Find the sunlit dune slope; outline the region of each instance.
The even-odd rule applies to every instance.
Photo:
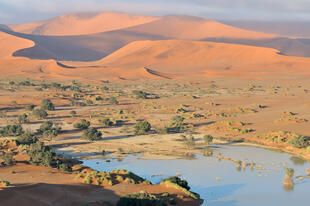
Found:
[[[154,69],[159,72],[165,72],[175,74],[180,74],[192,76],[210,73],[215,73],[219,75],[229,75],[241,73],[245,74],[256,73],[281,72],[285,71],[290,72],[310,72],[310,58],[291,57],[280,55],[277,50],[273,49],[258,47],[218,43],[193,41],[179,40],[166,40],[164,41],[144,41],[134,42],[124,47],[110,55],[100,61],[100,64],[110,67],[140,67],[145,66]]]
[[[155,21],[141,25],[135,26],[124,30],[128,31],[132,31],[159,35],[176,39],[183,39],[198,40],[211,37],[216,38],[246,38],[251,39],[272,38],[276,36],[272,34],[266,34],[237,28],[230,26],[214,21],[202,18],[189,16],[173,15],[175,16],[165,16]]]
[[[3,58],[8,58],[12,56],[13,52],[14,52],[17,50],[29,47],[31,47],[35,44],[31,41],[26,39],[21,38],[11,35],[5,33],[0,31],[0,59]]]
[[[108,12],[104,12],[102,13],[75,13],[62,15],[49,20],[42,21],[25,24],[10,26],[10,28],[17,32],[32,34],[43,35],[54,35],[58,36],[77,35],[83,35],[88,34],[99,33],[114,30],[118,30],[124,28],[147,23],[158,19],[158,17],[138,15],[133,15],[120,13]]]

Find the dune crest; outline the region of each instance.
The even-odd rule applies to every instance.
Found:
[[[33,42],[29,40],[17,37],[0,31],[0,58],[11,58],[14,52],[18,50],[34,46],[34,42]]]
[[[159,18],[157,17],[151,16],[133,15],[120,13],[108,12],[104,12],[102,13],[75,13],[62,15],[52,19],[39,22],[35,22],[21,25],[10,26],[10,28],[17,32],[30,34],[43,35],[60,36],[81,35],[98,33],[120,29],[150,22]]]
[[[278,50],[273,49],[241,45],[183,40],[164,40],[162,41],[139,41],[131,43],[99,61],[99,64],[109,67],[119,67],[123,68],[134,67],[149,67],[159,72],[165,72],[182,75],[191,76],[196,76],[209,74],[214,76],[216,74],[225,75],[237,75],[241,73],[245,75],[253,73],[264,73],[288,71],[296,73],[301,72],[310,73],[306,68],[310,65],[310,58],[291,57],[280,55]]]
[[[201,40],[207,38],[244,38],[251,39],[272,38],[277,35],[272,34],[268,34],[246,30],[230,26],[214,21],[198,17],[177,15],[172,16],[164,16],[157,20],[152,22],[141,25],[135,26],[124,30],[158,35],[176,39]]]

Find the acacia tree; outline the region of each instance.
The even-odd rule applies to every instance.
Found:
[[[55,110],[55,106],[54,105],[50,99],[44,99],[43,101],[42,99],[41,105],[41,109],[45,110],[49,110],[50,111]]]

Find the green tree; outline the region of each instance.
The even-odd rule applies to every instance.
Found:
[[[19,115],[18,118],[18,123],[21,124],[28,123],[29,122],[28,115],[24,113],[24,114]]]
[[[90,124],[90,122],[84,119],[83,119],[78,123],[76,123],[73,125],[74,127],[75,128],[84,130],[89,128]]]
[[[11,154],[5,154],[1,156],[0,157],[1,159],[3,164],[6,166],[10,166],[14,164],[14,162],[13,155]]]
[[[308,146],[309,146],[309,137],[298,135],[294,135],[292,139],[289,142],[291,145],[297,148],[304,148]]]
[[[4,127],[0,130],[0,136],[19,136],[23,134],[24,132],[23,127],[22,129],[21,125],[8,125]]]
[[[82,139],[89,140],[89,141],[93,141],[100,140],[102,136],[102,133],[95,128],[89,128],[85,130],[84,131],[82,137]]]
[[[37,109],[33,111],[33,115],[37,118],[40,119],[46,119],[48,115],[48,114],[45,110],[41,109]]]
[[[55,137],[60,133],[61,129],[61,127],[55,126],[54,127],[54,123],[50,121],[47,121],[42,124],[41,125],[39,129],[37,130],[39,134],[41,134],[44,138],[51,139]]]
[[[18,144],[22,144],[25,145],[23,144],[29,145],[37,142],[38,140],[38,138],[34,135],[30,133],[27,132],[23,134],[16,139],[16,140]]]
[[[51,111],[55,110],[55,106],[54,105],[50,99],[44,99],[43,101],[42,99],[41,105],[41,109],[43,110],[47,110]]]
[[[146,133],[150,131],[151,127],[151,124],[149,122],[145,121],[139,121],[141,122],[137,122],[135,126],[135,134],[140,135],[146,134]]]

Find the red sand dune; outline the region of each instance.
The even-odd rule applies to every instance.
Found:
[[[10,35],[0,31],[0,59],[4,58],[8,58],[12,57],[12,53],[16,51],[17,50],[29,47],[31,47],[35,44],[32,41],[17,37]]]
[[[134,15],[118,13],[110,12],[105,12],[103,13],[75,13],[62,15],[52,19],[44,21],[36,22],[25,24],[10,26],[11,29],[17,32],[32,34],[43,35],[54,35],[59,36],[76,35],[80,35],[98,33],[114,30],[116,30],[128,27],[146,23],[156,20],[159,17],[150,16]]]
[[[127,45],[99,61],[95,62],[82,63],[78,62],[62,62],[63,65],[58,63],[54,60],[33,60],[21,57],[12,57],[11,53],[17,49],[32,46],[33,42],[15,37],[4,33],[0,33],[0,48],[10,48],[1,52],[0,59],[1,77],[15,77],[43,79],[67,79],[92,80],[98,81],[103,80],[125,80],[158,79],[196,78],[220,76],[246,76],[257,77],[258,75],[273,74],[293,74],[300,75],[309,74],[310,58],[291,57],[279,55],[277,50],[273,49],[258,47],[229,44],[196,41],[182,40],[139,41],[133,42]]]
[[[124,68],[137,67],[148,67],[154,69],[159,72],[165,72],[173,74],[192,75],[192,76],[210,73],[216,73],[223,76],[243,73],[244,75],[253,73],[284,72],[294,72],[292,73],[304,72],[309,73],[310,59],[308,58],[291,57],[279,55],[277,50],[273,49],[258,47],[218,43],[193,41],[179,40],[168,40],[166,41],[144,41],[134,42],[124,47],[110,55],[100,61],[100,64],[110,67],[120,67]]]
[[[214,21],[202,18],[189,16],[173,15],[175,16],[164,16],[157,20],[152,22],[141,25],[136,26],[123,30],[128,31],[132,31],[168,37],[175,39],[179,39],[200,40],[206,38],[244,38],[251,39],[272,38],[276,36],[272,34],[266,34],[237,28],[230,26]]]

